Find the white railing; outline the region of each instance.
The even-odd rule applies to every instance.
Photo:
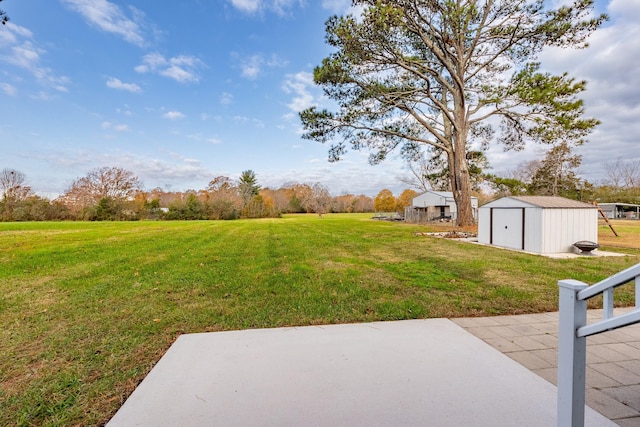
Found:
[[[558,426],[567,427],[584,427],[585,401],[586,337],[640,322],[640,263],[591,286],[576,280],[562,280],[558,282],[559,288],[559,325],[558,348]],[[619,316],[614,316],[613,289],[630,281],[635,280],[635,310]],[[593,324],[587,325],[587,299],[603,293],[603,320]]]

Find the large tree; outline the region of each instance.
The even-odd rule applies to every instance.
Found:
[[[117,167],[99,167],[88,172],[87,175],[74,181],[67,190],[61,199],[69,209],[76,213],[84,208],[97,205],[104,199],[103,205],[108,202],[114,202],[119,203],[133,200],[136,194],[140,189],[142,185],[138,177],[130,171]]]
[[[560,139],[581,143],[598,121],[583,118],[583,102],[576,97],[585,89],[585,81],[576,81],[565,73],[558,76],[542,72],[535,58],[547,46],[584,48],[588,35],[604,22],[606,15],[591,17],[593,0],[574,0],[572,4],[554,9],[547,9],[548,2],[539,0],[353,0],[353,5],[365,7],[361,16],[331,17],[326,24],[326,41],[337,49],[314,70],[314,80],[337,105],[336,113],[311,107],[300,113],[306,138],[333,143],[329,153],[330,162],[338,160],[345,154],[347,146],[371,149],[370,162],[378,163],[396,148],[410,158],[426,144],[446,153],[450,185],[458,208],[458,223],[464,226],[473,222],[467,147],[486,148],[490,142],[497,141],[512,149],[521,148],[529,141],[551,144]],[[493,123],[501,122],[496,136]]]

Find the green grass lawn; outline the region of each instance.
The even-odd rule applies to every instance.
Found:
[[[489,315],[553,311],[557,309],[557,280],[573,278],[592,283],[640,262],[640,250],[627,257],[557,260],[449,240],[413,235],[417,231],[429,231],[423,226],[369,220],[372,215],[325,215],[323,220],[311,214],[274,219],[221,222],[0,223],[0,425],[92,425],[105,423],[181,333],[238,329],[418,318]],[[617,303],[631,304],[633,289],[616,290]]]

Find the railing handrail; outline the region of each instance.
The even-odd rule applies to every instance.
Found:
[[[640,323],[640,309],[635,309],[633,311],[620,315],[599,321],[599,322],[578,328],[576,332],[578,338],[585,337],[612,330],[638,323]]]
[[[640,264],[637,264],[631,267],[605,279],[579,292],[577,297],[581,300],[585,300],[595,296],[605,291],[619,286],[625,284],[640,275]]]
[[[640,264],[637,264],[591,286],[577,280],[569,279],[559,281],[559,321],[558,344],[558,426],[584,427],[584,420],[586,361],[586,337],[640,322]],[[630,282],[635,279],[635,310],[614,317],[614,288]],[[603,294],[603,320],[587,325],[587,300],[599,294]]]

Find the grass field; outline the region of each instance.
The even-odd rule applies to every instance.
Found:
[[[182,333],[236,329],[434,317],[472,316],[552,311],[557,309],[557,280],[571,277],[591,283],[640,262],[640,249],[620,248],[627,242],[640,243],[640,224],[625,223],[616,228],[622,237],[602,249],[626,252],[630,256],[610,258],[583,257],[569,260],[557,260],[444,239],[414,235],[431,229],[427,227],[371,220],[369,215],[326,215],[324,219],[303,215],[274,219],[222,222],[0,223],[0,425],[100,425],[109,419],[172,343]],[[617,303],[631,304],[633,289],[616,290]],[[601,236],[611,232],[601,226]]]

